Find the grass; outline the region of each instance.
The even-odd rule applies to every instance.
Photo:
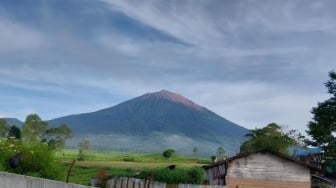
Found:
[[[177,166],[177,168],[191,168],[197,166],[201,166],[210,162],[206,160],[197,160],[190,157],[175,155],[170,159],[167,159],[162,156],[162,154],[139,154],[126,152],[112,151],[87,150],[85,153],[85,161],[76,161],[71,173],[70,178],[70,182],[73,183],[85,185],[89,185],[90,181],[92,177],[96,177],[100,169],[105,169],[108,175],[122,177],[120,176],[125,176],[132,177],[136,172],[140,172],[147,169],[163,168],[173,164]],[[57,153],[56,156],[60,163],[60,165],[66,174],[71,162],[75,159],[77,159],[78,150],[74,149],[66,149]]]

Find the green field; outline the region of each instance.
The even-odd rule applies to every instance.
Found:
[[[176,165],[177,168],[191,168],[197,166],[202,166],[211,162],[207,160],[199,160],[184,156],[176,155],[169,159],[164,158],[161,154],[140,154],[125,152],[114,151],[110,151],[87,150],[85,153],[85,161],[76,161],[69,178],[71,183],[83,184],[84,185],[89,185],[91,178],[96,176],[100,169],[105,169],[108,175],[115,176],[126,176],[133,177],[136,172],[140,172],[144,170],[151,170],[151,169],[167,167],[170,165]],[[60,163],[60,165],[64,171],[65,177],[72,161],[77,159],[78,150],[74,149],[66,149],[62,151],[56,153],[57,158]]]

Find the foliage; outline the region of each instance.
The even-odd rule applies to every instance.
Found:
[[[202,184],[204,180],[205,176],[205,173],[203,168],[199,167],[195,167],[191,168],[188,172],[188,183],[197,184]]]
[[[315,146],[319,146],[323,148],[325,153],[325,156],[335,158],[336,156],[336,139],[335,135],[336,131],[336,72],[332,71],[329,74],[330,80],[325,83],[325,85],[328,89],[328,93],[333,96],[323,102],[318,103],[317,107],[312,108],[311,112],[314,116],[312,120],[309,122],[308,127],[307,133],[312,139],[306,142],[310,145]]]
[[[175,152],[175,150],[173,149],[168,149],[166,150],[161,154],[165,157],[165,158],[170,159],[173,155]]]
[[[318,103],[317,107],[313,107],[311,113],[314,115],[312,120],[308,124],[308,128],[307,132],[311,139],[312,140],[306,140],[307,144],[314,146],[323,147],[324,153],[326,159],[325,164],[327,167],[328,175],[336,177],[336,167],[335,163],[336,153],[336,97],[336,72],[332,71],[329,74],[329,80],[325,84],[328,90],[328,93],[332,95],[331,97],[323,102]]]
[[[60,149],[65,147],[66,141],[68,139],[72,137],[71,130],[66,124],[62,124],[62,125],[58,127],[50,128],[46,131],[47,139],[48,140],[47,142],[49,146],[53,149]]]
[[[223,147],[219,147],[217,150],[217,159],[221,159],[225,158],[226,151],[225,150]]]
[[[41,142],[45,142],[53,149],[60,149],[64,148],[66,140],[72,137],[71,129],[66,125],[64,124],[58,127],[53,127],[49,128],[49,126],[47,122],[42,120],[37,114],[31,114],[27,116],[25,121],[23,125],[22,135],[23,137],[23,141],[28,144]]]
[[[42,120],[37,114],[31,114],[27,116],[25,121],[23,125],[22,135],[24,138],[24,142],[30,144],[28,143],[33,143],[40,142],[45,139],[45,134],[48,127],[48,126],[47,122],[43,121]]]
[[[289,133],[284,133],[280,126],[274,123],[269,123],[266,127],[262,128],[257,128],[251,131],[251,133],[246,135],[246,136],[250,138],[242,144],[240,148],[241,152],[254,151],[264,149],[280,152],[287,154],[287,149],[289,146],[298,144],[295,139],[291,137]]]
[[[77,160],[83,161],[81,160],[85,160],[85,156],[84,151],[85,150],[89,149],[90,145],[91,145],[89,140],[86,138],[82,138],[79,144],[78,145],[79,149],[77,158],[79,159]]]
[[[214,155],[211,156],[211,161],[214,162],[215,162],[215,161],[217,157]]]
[[[69,181],[77,184],[88,185],[92,177],[95,177],[100,169],[104,168],[109,176],[118,177],[130,177],[141,178],[139,179],[150,177],[150,175],[158,169],[165,168],[173,163],[177,165],[177,168],[181,168],[189,172],[192,169],[197,165],[201,172],[203,171],[202,166],[210,163],[210,160],[201,159],[196,161],[193,157],[187,156],[183,156],[176,154],[168,161],[167,159],[162,156],[162,153],[146,154],[106,150],[92,150],[90,149],[85,151],[85,161],[77,161],[72,169]],[[58,165],[63,169],[64,173],[68,170],[69,166],[73,159],[77,158],[78,149],[64,149],[61,151],[56,151],[57,160],[62,162]],[[135,161],[128,162],[128,158]]]
[[[105,188],[106,186],[106,182],[108,178],[108,176],[106,171],[107,170],[103,168],[99,170],[97,174],[97,177],[99,181],[98,186],[98,187]]]
[[[149,170],[141,172],[140,177],[140,178],[144,179],[149,178],[153,178],[154,181],[164,182],[168,184],[188,183],[191,184],[199,184],[203,182],[204,178],[204,170],[200,167],[194,167],[189,169],[177,168],[173,170],[171,170],[168,168],[160,168],[152,170]]]
[[[6,120],[4,119],[0,119],[0,138],[6,138],[8,133],[9,127]]]
[[[54,151],[50,148],[44,143],[24,144],[20,141],[15,139],[4,139],[0,141],[0,169],[14,173],[22,174],[32,176],[50,179],[60,180],[63,178],[63,174],[61,170],[58,166],[57,162],[55,158]],[[18,162],[18,166],[11,166],[9,162],[14,156],[20,156]]]
[[[14,138],[20,140],[21,140],[21,129],[14,125],[10,127],[9,130],[8,134],[8,138]]]

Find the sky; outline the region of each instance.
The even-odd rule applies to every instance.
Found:
[[[336,68],[336,1],[332,0],[194,0],[52,0],[32,0],[28,1],[10,0],[0,0],[0,117],[14,117],[24,121],[27,114],[36,113],[43,119],[47,120],[68,115],[95,111],[115,105],[148,92],[154,92],[164,89],[178,93],[229,120],[250,129],[261,127],[273,122],[304,132],[313,115],[309,112],[314,106],[330,97],[324,84],[328,79],[328,73]]]

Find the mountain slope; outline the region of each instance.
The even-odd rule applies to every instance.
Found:
[[[17,127],[21,127],[23,124],[23,122],[18,119],[14,118],[2,118],[0,119],[5,119],[6,120],[8,125],[13,126],[11,125],[16,125]]]
[[[200,106],[178,94],[164,90],[154,93],[148,93],[136,98],[127,101],[113,107],[89,113],[67,116],[48,121],[52,125],[58,125],[64,123],[68,124],[72,129],[75,135],[78,134],[112,134],[132,136],[141,136],[143,137],[157,135],[174,135],[185,136],[194,140],[202,140],[205,142],[217,143],[218,147],[228,141],[240,144],[244,136],[248,130],[223,118],[212,112],[204,107]],[[237,148],[237,144],[233,145]],[[155,142],[161,142],[156,140]]]

